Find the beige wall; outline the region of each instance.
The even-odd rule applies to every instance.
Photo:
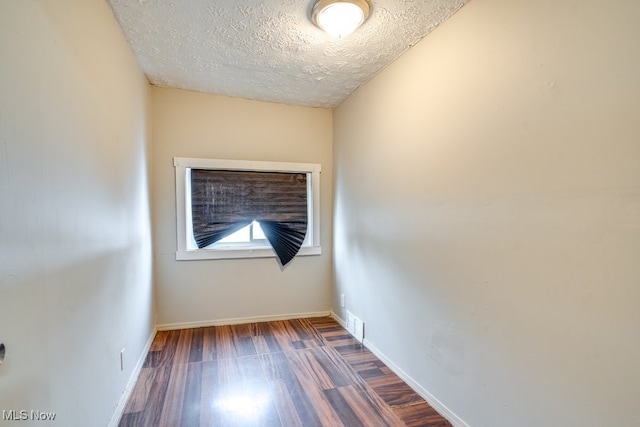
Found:
[[[332,153],[332,118],[330,110],[252,101],[180,90],[153,87],[151,101],[153,145],[153,196],[155,276],[159,325],[176,324],[319,312],[330,310],[331,272]],[[322,255],[298,257],[282,272],[275,258],[222,260],[176,261],[175,177],[172,157],[216,158],[224,159],[314,163],[321,163],[321,235]]]
[[[636,400],[640,386],[640,122],[640,31],[638,2],[593,0],[577,2],[473,0],[452,18],[341,105],[334,113],[335,269],[334,307],[339,307],[339,295],[345,294],[348,309],[364,319],[367,341],[470,426],[640,426]]]
[[[140,71],[112,13],[105,1],[66,0],[0,1],[0,338],[7,346],[5,363],[0,366],[0,410],[52,411],[57,414],[54,425],[67,426],[107,425],[154,327],[151,267],[151,249],[147,170],[147,81]],[[120,350],[126,346],[124,371],[120,370]],[[19,425],[43,425],[43,421],[20,421]]]

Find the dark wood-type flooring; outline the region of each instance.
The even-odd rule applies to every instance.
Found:
[[[337,426],[451,426],[448,422],[333,319],[319,318],[188,329],[158,332],[155,338],[120,422],[119,426],[239,426],[280,426],[284,427]]]

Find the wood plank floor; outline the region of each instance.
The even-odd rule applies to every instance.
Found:
[[[333,319],[326,317],[158,332],[155,338],[120,422],[119,426],[228,426],[232,427],[255,426],[307,427],[312,426],[430,426],[451,426],[448,422]]]

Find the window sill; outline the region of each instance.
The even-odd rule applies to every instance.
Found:
[[[258,248],[248,249],[244,248],[242,249],[201,249],[182,251],[176,251],[176,260],[180,261],[187,260],[203,260],[226,259],[238,259],[261,258],[266,258],[275,257],[274,251],[270,248]],[[296,256],[306,256],[321,255],[321,246],[307,246],[301,248]]]

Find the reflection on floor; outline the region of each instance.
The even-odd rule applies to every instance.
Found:
[[[327,317],[158,332],[120,422],[120,426],[269,426],[332,426],[451,426],[448,422],[370,352],[351,336],[333,319]]]

